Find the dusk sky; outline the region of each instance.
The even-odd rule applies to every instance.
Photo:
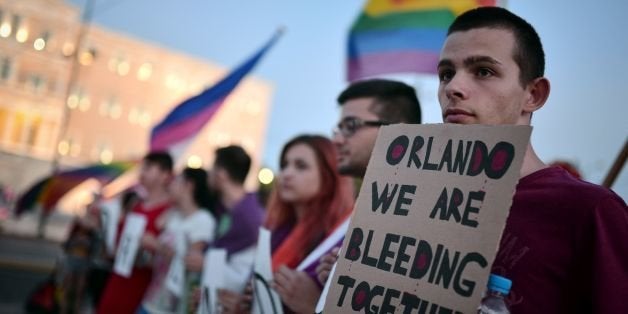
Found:
[[[96,0],[93,22],[108,29],[231,68],[236,66],[261,46],[278,27],[285,25],[287,32],[252,74],[272,83],[274,90],[263,164],[277,170],[279,150],[289,138],[302,133],[330,135],[339,113],[335,100],[337,95],[345,86],[345,53],[347,31],[362,7],[364,0],[341,0],[293,1],[283,0],[245,1],[181,0],[177,1],[131,0]],[[553,87],[546,106],[534,114],[532,143],[543,160],[565,159],[575,163],[588,181],[600,184],[628,136],[628,105],[623,93],[628,86],[628,42],[624,33],[628,28],[628,1],[617,0],[577,2],[569,1],[511,0],[506,7],[529,21],[539,32],[546,51],[546,74]],[[399,78],[417,87],[426,123],[442,123],[436,95],[438,82],[435,76],[404,75]],[[625,200],[628,196],[628,171],[624,170],[614,188]],[[81,8],[86,0],[70,0]]]

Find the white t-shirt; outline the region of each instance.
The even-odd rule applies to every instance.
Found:
[[[200,209],[185,218],[180,211],[174,211],[168,219],[164,230],[159,237],[160,242],[169,246],[177,251],[177,238],[182,236],[184,245],[182,255],[189,248],[190,244],[195,243],[200,241],[208,243],[214,240],[216,222],[214,218],[209,214],[207,210]],[[180,300],[166,288],[165,281],[171,262],[164,257],[156,255],[153,270],[153,277],[150,285],[144,297],[143,306],[149,313],[175,313]]]
[[[160,239],[168,236],[169,233],[172,238],[178,232],[182,232],[186,239],[187,244],[189,244],[201,241],[205,242],[209,242],[213,241],[216,225],[215,219],[209,214],[207,210],[200,209],[185,218],[179,211],[174,211],[168,220],[164,231],[160,237]]]

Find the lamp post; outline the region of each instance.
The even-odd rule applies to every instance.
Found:
[[[67,101],[71,95],[79,76],[80,67],[79,60],[81,49],[90,25],[93,12],[94,0],[87,0],[84,7],[78,33],[74,45],[75,49],[70,56],[71,59],[69,75],[64,96],[64,102],[62,111],[62,115],[60,123],[60,127],[53,151],[52,168],[52,173],[55,174],[59,171],[59,165],[61,156],[58,149],[60,143],[66,135],[70,118],[71,111],[67,104]]]
[[[59,172],[60,160],[62,156],[59,152],[59,145],[66,135],[70,118],[71,112],[67,102],[78,80],[80,68],[79,60],[82,46],[90,25],[93,13],[94,0],[86,0],[83,10],[78,33],[74,45],[74,50],[70,56],[70,69],[63,101],[62,110],[62,115],[57,139],[54,141],[53,156],[51,163],[51,177]],[[45,234],[45,227],[49,217],[50,212],[42,208],[39,218],[37,232],[39,238],[43,238]]]

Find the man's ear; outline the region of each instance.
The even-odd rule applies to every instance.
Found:
[[[549,96],[550,92],[550,83],[548,79],[544,77],[539,78],[535,79],[527,85],[528,98],[525,104],[524,103],[523,111],[527,113],[532,113],[537,110],[543,107]]]
[[[220,167],[217,167],[212,170],[214,177],[215,175],[216,181],[214,182],[220,182],[225,180],[226,178],[227,180],[227,175],[226,170]]]
[[[169,185],[174,179],[174,177],[175,177],[173,172],[164,172],[163,175],[163,181],[165,185]]]

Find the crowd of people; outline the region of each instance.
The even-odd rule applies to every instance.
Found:
[[[308,134],[296,136],[283,146],[279,161],[279,173],[266,210],[254,195],[243,188],[252,163],[248,154],[239,145],[216,149],[214,164],[209,171],[187,168],[174,176],[172,158],[165,152],[151,152],[144,158],[139,181],[145,193],[136,203],[134,193],[124,197],[124,206],[128,211],[146,217],[147,225],[131,275],[124,277],[114,273],[108,274],[101,293],[95,300],[98,313],[195,313],[199,305],[199,283],[206,251],[211,248],[226,249],[227,265],[224,283],[218,294],[219,313],[250,313],[253,297],[250,282],[259,227],[271,230],[271,240],[273,280],[270,286],[279,294],[285,313],[313,313],[342,241],[342,236],[317,259],[306,258],[332,234],[347,224],[352,214],[356,183],[364,177],[380,126],[402,123],[421,124],[421,108],[415,90],[402,82],[380,79],[352,82],[337,98],[341,113],[332,138]],[[510,279],[513,284],[508,302],[512,313],[628,313],[628,259],[628,210],[623,199],[608,189],[580,180],[561,168],[546,165],[528,144],[510,213],[491,272]],[[444,123],[500,125],[530,125],[533,113],[544,106],[550,93],[550,82],[544,75],[545,61],[541,40],[532,25],[503,8],[479,8],[461,14],[450,27],[438,64],[439,87],[438,94]],[[177,261],[186,270],[183,293],[174,293],[165,282],[168,270]],[[85,284],[85,271],[79,271],[80,277],[70,277],[77,295]],[[83,270],[81,261],[73,261],[75,269]],[[98,229],[99,224],[90,222],[83,225]],[[77,305],[65,305],[68,311],[76,311]],[[122,217],[118,230],[122,230],[125,221]],[[69,242],[68,248],[81,245]]]

